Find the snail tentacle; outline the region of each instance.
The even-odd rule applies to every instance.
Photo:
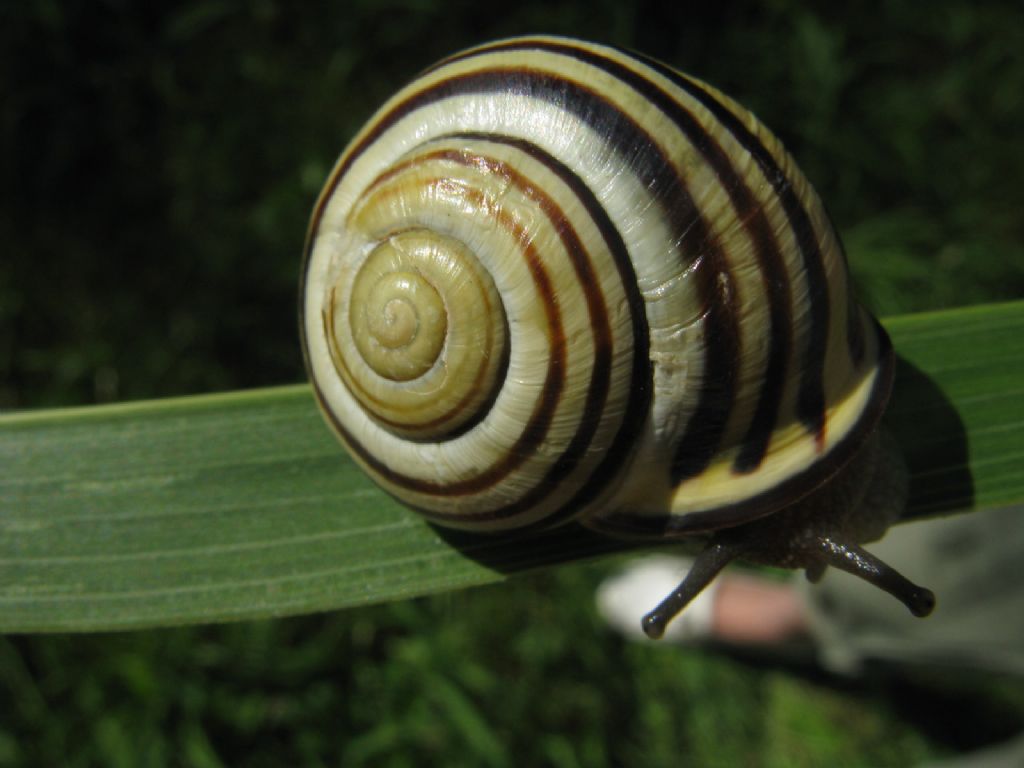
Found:
[[[932,613],[936,604],[935,594],[929,589],[916,585],[890,566],[861,547],[854,544],[836,542],[828,537],[818,537],[814,542],[822,562],[861,578],[892,595],[902,602],[914,616],[925,617]]]
[[[697,556],[687,574],[676,589],[671,593],[655,608],[642,618],[641,626],[645,634],[652,639],[659,639],[663,636],[669,622],[685,609],[688,604],[706,587],[710,584],[727,565],[744,554],[745,546],[740,542],[719,537],[714,537]]]

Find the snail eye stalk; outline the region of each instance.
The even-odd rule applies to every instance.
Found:
[[[692,567],[678,587],[653,610],[642,618],[642,629],[650,639],[661,639],[670,621],[674,618],[731,562],[742,554],[743,546],[735,542],[724,541],[716,535],[706,546],[697,557]]]
[[[914,616],[922,618],[932,614],[937,601],[933,592],[910,581],[896,570],[858,545],[838,543],[829,537],[823,536],[814,539],[809,548],[818,550],[821,563],[847,572],[864,580],[890,594],[902,602]]]
[[[785,520],[785,515],[781,515],[782,520],[764,520],[716,533],[696,558],[692,567],[678,587],[642,619],[642,629],[650,639],[660,639],[671,621],[733,560],[745,557],[756,562],[783,567],[802,567],[811,581],[819,580],[828,566],[842,570],[864,580],[900,600],[914,616],[921,618],[931,615],[937,602],[933,592],[912,582],[886,563],[855,544],[844,544],[827,535],[778,534],[778,528]],[[776,526],[771,536],[764,535],[769,524]]]

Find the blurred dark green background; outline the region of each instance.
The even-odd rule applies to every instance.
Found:
[[[0,4],[0,410],[94,403],[290,383],[303,379],[296,318],[297,271],[307,214],[336,155],[373,108],[414,73],[444,54],[489,38],[531,31],[567,34],[638,48],[711,82],[750,107],[782,137],[823,197],[842,232],[862,297],[881,315],[1024,297],[1024,3],[876,2],[813,6],[789,1],[717,3],[524,2],[506,7],[472,1],[184,2],[156,11],[136,2],[44,2]],[[715,654],[629,646],[602,629],[591,610],[591,593],[608,564],[569,568],[494,588],[331,616],[105,636],[0,638],[0,765],[495,765],[907,765],[1005,736],[1024,720],[1024,695],[1013,685],[948,677],[882,678],[845,684],[736,662]]]

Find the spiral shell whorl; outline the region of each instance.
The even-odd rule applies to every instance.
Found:
[[[423,375],[435,365],[445,344],[448,326],[445,304],[432,282],[415,268],[416,259],[406,259],[407,252],[390,241],[376,249],[359,271],[355,279],[348,317],[354,341],[363,358],[375,373],[391,381],[409,381]],[[336,335],[341,332],[342,317],[336,317],[334,327]]]
[[[362,262],[343,270],[331,291],[328,332],[334,365],[350,391],[369,414],[389,432],[419,440],[435,439],[453,433],[468,422],[500,383],[506,359],[506,321],[501,300],[489,275],[481,267],[476,256],[455,239],[428,230],[414,229],[398,232],[377,245]]]
[[[518,527],[559,513],[597,471],[628,413],[629,379],[642,380],[631,361],[642,334],[629,311],[611,312],[623,304],[642,319],[642,306],[624,247],[617,242],[617,266],[606,239],[614,234],[606,219],[596,224],[590,215],[605,216],[589,196],[585,205],[556,172],[558,160],[506,139],[468,134],[430,140],[390,155],[359,181],[364,191],[347,202],[346,188],[339,188],[322,215],[332,225],[316,241],[312,255],[324,265],[320,275],[325,297],[318,308],[313,290],[307,308],[322,312],[327,347],[342,388],[323,377],[322,397],[330,400],[336,427],[365,468],[395,494],[446,524],[477,528]],[[321,359],[312,340],[310,362],[315,374]]]

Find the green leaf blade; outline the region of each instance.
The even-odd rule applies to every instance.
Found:
[[[8,415],[0,419],[0,631],[103,630],[284,615],[373,603],[491,582],[518,571],[623,549],[627,545],[565,528],[519,543],[487,538],[451,545],[452,537],[429,526],[373,486],[344,453],[322,421],[306,385],[113,406]],[[1024,302],[897,318],[887,323],[903,363],[887,420],[906,452],[912,472],[911,512],[917,514],[1009,504],[1024,499],[1023,440]]]

